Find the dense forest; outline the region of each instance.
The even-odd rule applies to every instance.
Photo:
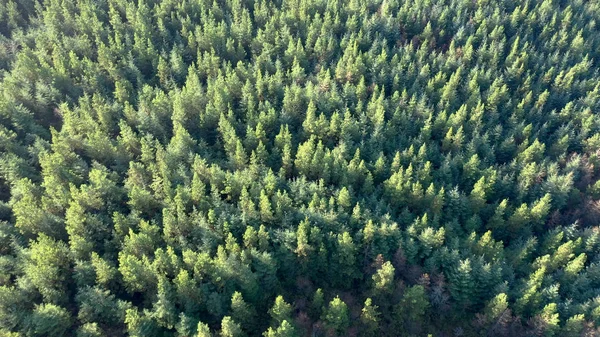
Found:
[[[475,0],[0,0],[0,336],[264,337],[377,336],[600,336],[600,28],[600,2],[593,0],[496,1]]]

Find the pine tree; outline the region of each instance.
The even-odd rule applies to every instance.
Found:
[[[174,295],[173,291],[172,286],[169,281],[163,278],[160,278],[158,284],[158,289],[157,300],[154,304],[153,312],[152,315],[159,325],[169,329],[172,329],[175,325],[177,321],[177,315],[174,300]]]
[[[200,322],[199,321],[197,328],[195,337],[211,337],[212,335],[210,332],[209,326],[207,324]]]
[[[372,277],[374,284],[375,290],[379,296],[384,296],[385,294],[389,294],[393,291],[394,283],[394,279],[395,269],[391,262],[387,261],[382,265]]]
[[[260,199],[259,206],[261,218],[262,221],[267,223],[272,222],[274,218],[271,206],[271,202],[268,197],[264,190],[262,190],[260,195]]]
[[[253,308],[247,303],[244,300],[241,293],[236,291],[233,295],[231,301],[231,305],[232,319],[241,324],[245,328],[251,331],[255,324],[254,320],[256,315]]]
[[[339,193],[337,202],[339,206],[346,210],[352,205],[352,202],[350,194],[347,188],[343,187],[340,191]]]
[[[67,302],[68,291],[67,287],[70,274],[67,272],[71,267],[68,247],[62,242],[53,240],[42,233],[36,241],[31,244],[28,254],[28,258],[23,266],[25,275],[31,284],[42,296],[47,303],[59,305]],[[48,310],[57,311],[56,307],[48,307]]]
[[[297,333],[295,328],[286,320],[284,320],[277,329],[270,328],[264,333],[263,334],[264,337],[294,337],[298,336],[298,333]]]
[[[220,336],[225,337],[238,337],[245,336],[244,332],[242,330],[240,325],[236,322],[229,316],[225,316],[222,321],[221,323],[221,327]]]
[[[380,319],[378,310],[378,306],[372,304],[371,298],[367,298],[364,304],[361,314],[360,319],[363,326],[363,332],[365,336],[374,336],[379,329],[379,323]]]
[[[329,304],[325,310],[321,318],[324,321],[327,328],[333,331],[338,335],[344,335],[346,331],[350,325],[350,321],[349,312],[347,306],[339,297],[335,297]]]
[[[426,319],[430,304],[424,287],[420,285],[416,285],[406,289],[400,302],[400,303],[395,306],[394,311],[396,318],[396,324],[398,331],[403,331],[408,334],[419,334],[426,325]]]
[[[277,326],[281,325],[283,321],[290,321],[292,312],[292,306],[286,302],[281,295],[276,297],[273,307],[268,311],[272,319],[272,325]]]
[[[472,273],[472,265],[471,260],[467,259],[459,262],[453,271],[449,275],[451,295],[462,308],[467,308],[474,302],[474,288],[475,286]]]
[[[320,317],[322,313],[324,308],[325,302],[323,291],[321,288],[318,288],[313,295],[310,307],[311,316],[314,318],[315,317]]]

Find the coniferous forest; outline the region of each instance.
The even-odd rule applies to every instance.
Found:
[[[198,337],[461,336],[600,336],[600,28],[600,2],[579,0],[507,1],[473,0],[0,0],[0,337],[66,336]]]

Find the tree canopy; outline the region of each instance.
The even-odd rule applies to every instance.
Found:
[[[376,0],[0,0],[0,336],[138,336],[142,337],[227,336],[600,336],[600,131],[600,4],[596,1]]]

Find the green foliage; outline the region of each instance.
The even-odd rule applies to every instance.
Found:
[[[293,337],[298,336],[294,327],[286,320],[285,319],[275,331],[273,328],[269,328],[263,335],[263,336],[268,337]]]
[[[489,320],[493,320],[499,318],[508,308],[508,299],[506,293],[501,293],[497,295],[487,303],[485,310],[485,314]]]
[[[379,329],[380,313],[376,310],[378,310],[378,306],[372,304],[371,298],[367,298],[362,309],[360,320],[364,327],[364,336],[374,336]]]
[[[285,302],[284,298],[282,296],[278,296],[275,300],[274,304],[269,311],[269,313],[272,319],[273,324],[277,326],[278,325],[282,324],[282,322],[286,320],[290,320],[292,312],[292,307],[289,303]]]
[[[374,285],[375,291],[382,294],[390,293],[393,291],[394,283],[394,277],[395,269],[391,262],[387,261],[377,271],[372,277]]]
[[[349,311],[347,306],[339,297],[335,297],[329,304],[325,310],[322,316],[322,320],[324,321],[327,328],[332,330],[339,335],[343,335],[347,328],[349,327],[350,323]]]
[[[213,335],[211,335],[209,327],[205,323],[199,322],[197,327],[197,331],[195,336],[193,337],[210,337]]]
[[[424,286],[416,285],[406,289],[400,302],[395,305],[394,312],[396,329],[407,334],[420,334],[426,326],[427,313],[430,307],[430,302],[426,295]]]
[[[58,336],[65,335],[72,325],[72,319],[69,313],[65,308],[50,304],[43,304],[36,307],[32,313],[29,323],[31,326],[31,334],[38,336]]]
[[[530,2],[410,0],[283,1],[66,0],[62,1],[0,0],[0,336],[304,336],[315,335],[452,336],[591,336],[600,334],[600,239],[600,141],[599,4],[595,1],[546,1]]]
[[[256,314],[254,309],[252,306],[245,302],[240,292],[234,292],[231,301],[231,306],[232,318],[236,321],[241,323],[243,327],[250,329],[255,325]]]
[[[231,317],[227,316],[225,316],[222,321],[221,324],[221,329],[220,336],[225,337],[240,337],[245,335],[242,330],[239,324],[232,319]]]
[[[31,244],[30,249],[23,263],[24,275],[31,284],[35,287],[47,302],[58,304],[67,302],[69,275],[67,271],[70,267],[69,250],[63,242],[56,241],[42,234],[41,234],[36,242]]]

